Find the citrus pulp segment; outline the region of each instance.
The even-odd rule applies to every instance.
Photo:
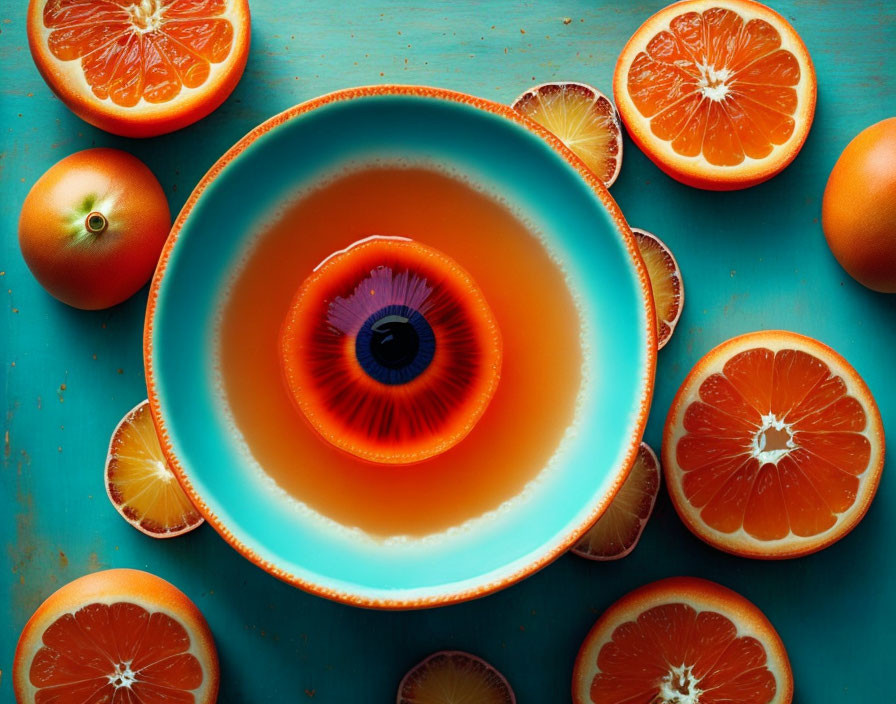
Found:
[[[399,684],[397,704],[515,704],[515,696],[507,680],[492,666],[480,658],[462,651],[441,651],[429,656],[409,671]]]
[[[657,581],[630,592],[606,610],[586,637],[576,660],[573,676],[573,704],[784,704],[791,704],[793,689],[793,680],[787,653],[775,629],[758,608],[742,596],[718,584],[697,578],[679,577]]]
[[[125,704],[213,704],[218,697],[219,665],[213,638],[201,613],[185,594],[166,581],[148,573],[129,569],[100,571],[72,581],[51,595],[35,612],[20,635],[13,665],[13,686],[18,704],[83,704],[87,702]]]
[[[677,393],[666,420],[663,445],[663,467],[672,503],[687,526],[701,539],[720,549],[740,555],[762,558],[784,558],[804,555],[826,547],[848,533],[863,518],[877,489],[884,463],[884,435],[879,410],[868,388],[852,367],[839,354],[815,340],[787,331],[763,331],[735,337],[714,349],[696,364]]]
[[[776,175],[794,159],[806,138],[813,119],[816,97],[816,81],[813,65],[805,45],[790,24],[780,14],[753,0],[686,0],[661,9],[638,29],[620,54],[614,74],[614,94],[620,114],[634,141],[667,174],[686,184],[713,190],[729,190],[752,186]]]
[[[572,549],[572,552],[582,557],[599,561],[615,560],[626,556],[635,548],[653,510],[660,485],[660,467],[655,453],[647,444],[642,442],[635,461],[626,480],[606,510],[597,521]]]
[[[561,140],[608,187],[614,183],[621,169],[623,145],[620,123],[616,109],[610,100],[596,89],[586,84],[572,82],[543,83],[530,89],[517,98],[512,105],[514,109],[546,128]]]
[[[161,448],[151,414],[148,401],[144,401],[124,416],[113,433],[105,467],[105,484],[109,498],[116,510],[133,526],[145,534],[157,538],[169,538],[191,531],[204,522],[202,517],[186,495],[169,466]]]
[[[677,261],[668,247],[657,237],[651,233],[637,228],[631,228],[649,275],[656,314],[657,330],[657,348],[662,349],[670,339],[681,316],[684,305],[684,289],[682,276]]]
[[[178,129],[198,120],[219,106],[235,88],[247,61],[250,32],[248,0],[30,0],[27,29],[32,56],[47,84],[75,114],[97,127],[123,136],[148,137]]]

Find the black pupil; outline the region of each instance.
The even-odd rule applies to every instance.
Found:
[[[388,315],[375,322],[371,328],[370,351],[374,359],[381,365],[389,369],[401,369],[412,363],[416,358],[419,351],[420,341],[418,333],[408,318],[401,315]]]
[[[384,384],[395,385],[408,383],[424,372],[435,357],[436,340],[434,332],[423,314],[405,305],[393,304],[381,309],[369,317],[358,331],[355,340],[355,353],[358,363],[370,377]]]

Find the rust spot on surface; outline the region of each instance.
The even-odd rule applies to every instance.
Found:
[[[88,559],[88,571],[93,572],[100,571],[106,567],[105,563],[100,560],[96,552],[94,551],[89,554]]]
[[[59,550],[59,564],[60,568],[64,569],[68,567],[69,562],[68,558],[65,553],[61,550]]]
[[[40,602],[46,595],[46,584],[51,581],[47,568],[51,562],[47,559],[51,554],[49,547],[41,538],[36,527],[36,511],[30,487],[29,474],[30,456],[22,449],[17,465],[15,496],[16,503],[15,526],[15,539],[6,545],[12,573],[17,576],[13,589],[14,609],[24,616],[34,611]]]

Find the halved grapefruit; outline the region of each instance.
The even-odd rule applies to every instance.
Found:
[[[213,637],[203,616],[189,598],[167,581],[145,572],[128,569],[100,571],[72,581],[51,595],[34,613],[20,636],[13,664],[13,687],[18,704],[213,704],[218,697],[219,665]]]
[[[691,531],[711,545],[734,554],[769,559],[795,557],[817,551],[838,540],[855,527],[867,511],[877,489],[884,463],[884,433],[879,410],[865,382],[839,354],[818,341],[787,331],[762,331],[735,337],[712,350],[696,364],[677,393],[666,420],[663,445],[663,465],[667,486],[677,512]]]
[[[59,98],[77,115],[94,126],[116,134],[131,137],[148,137],[172,131],[197,121],[218,107],[236,87],[247,61],[250,38],[250,20],[248,0],[30,0],[26,27],[32,56],[42,76]]]
[[[620,54],[614,74],[614,95],[621,117],[635,143],[666,173],[685,184],[713,190],[731,190],[755,185],[777,174],[793,160],[807,137],[813,118],[816,99],[816,80],[813,65],[804,43],[790,24],[779,14],[754,0],[687,0],[665,7],[646,21],[636,32]]]
[[[105,485],[109,499],[123,518],[140,532],[155,538],[170,538],[191,531],[203,523],[203,519],[178,482],[163,453],[151,415],[149,404],[146,399],[124,416],[113,433],[105,467]]]
[[[697,578],[677,577],[658,581],[635,590],[609,607],[588,634],[576,659],[573,677],[573,704],[790,704],[793,693],[792,671],[783,643],[772,625],[757,607],[740,595],[718,584]]]
[[[684,284],[679,266],[669,247],[653,233],[637,228],[631,228],[640,253],[648,272],[656,314],[657,330],[657,348],[662,349],[669,341],[680,319],[684,305]]]
[[[515,696],[507,680],[492,666],[480,658],[462,651],[440,651],[429,656],[410,670],[400,682],[397,697],[397,704],[515,704]]]
[[[571,149],[608,188],[614,183],[621,169],[623,150],[622,132],[617,111],[612,102],[598,90],[587,84],[575,82],[555,82],[542,84],[529,89],[515,100],[512,105],[514,109],[546,128]]]
[[[636,546],[653,510],[660,485],[660,467],[655,453],[646,443],[642,442],[629,475],[605,512],[572,549],[573,553],[585,558],[600,561],[614,560],[627,556]]]

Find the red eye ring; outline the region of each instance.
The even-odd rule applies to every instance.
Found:
[[[461,441],[481,418],[496,390],[500,375],[502,348],[500,333],[488,303],[470,275],[451,258],[432,247],[402,238],[371,237],[356,243],[323,261],[299,288],[281,329],[280,356],[282,370],[293,400],[314,429],[329,442],[344,451],[371,462],[394,464],[415,463],[440,454]],[[390,334],[370,336],[369,327],[385,320],[392,326]],[[389,367],[387,378],[373,359]],[[392,346],[367,350],[373,344]]]

